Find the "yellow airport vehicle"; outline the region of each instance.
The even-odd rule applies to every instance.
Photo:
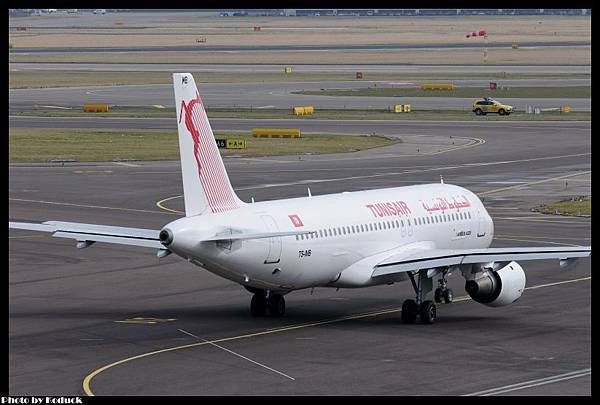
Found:
[[[475,101],[472,106],[472,111],[477,115],[485,115],[488,113],[496,113],[500,115],[508,115],[513,112],[513,106],[505,105],[495,100],[486,97],[481,100]]]

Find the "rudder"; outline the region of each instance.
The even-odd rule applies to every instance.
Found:
[[[189,73],[174,73],[173,78],[176,108],[178,123],[178,131],[186,216],[223,212],[237,208],[244,204],[237,196],[232,187],[226,171],[201,99],[197,90],[193,76]]]

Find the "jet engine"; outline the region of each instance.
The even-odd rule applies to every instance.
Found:
[[[526,280],[525,274],[521,266],[517,262],[513,261],[496,271],[489,269],[485,270],[480,276],[474,279],[466,281],[465,289],[472,299],[475,301],[491,307],[506,306],[516,301],[521,296],[525,286]]]

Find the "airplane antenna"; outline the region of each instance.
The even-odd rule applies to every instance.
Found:
[[[307,188],[309,198],[310,197],[312,197],[312,196],[310,188]]]
[[[440,183],[443,184],[444,184],[443,177],[444,176],[440,175]]]

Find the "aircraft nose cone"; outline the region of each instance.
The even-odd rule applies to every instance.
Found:
[[[164,228],[159,234],[159,239],[162,244],[167,247],[172,243],[173,239],[173,234],[171,230],[167,228]]]

